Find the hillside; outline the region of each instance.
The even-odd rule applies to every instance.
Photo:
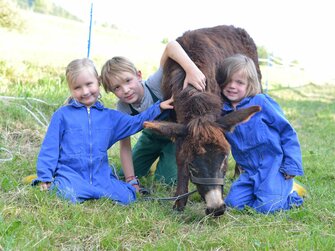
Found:
[[[53,16],[39,14],[27,11],[22,11],[22,16],[25,21],[25,27],[24,32],[9,31],[0,27],[0,36],[2,40],[0,43],[0,60],[16,63],[27,61],[40,65],[50,65],[61,66],[65,65],[74,58],[86,57],[87,53],[89,26],[89,23],[83,23]],[[144,65],[158,65],[160,57],[164,45],[156,41],[145,40],[145,36],[137,37],[128,33],[115,29],[98,27],[93,25],[91,40],[91,48],[90,57],[96,61],[98,67],[109,58],[118,55],[129,57],[132,60],[137,64]]]
[[[73,59],[87,56],[89,26],[88,21],[84,23],[63,18],[35,13],[27,11],[21,11],[21,15],[25,22],[25,27],[24,32],[10,31],[0,27],[0,35],[2,39],[0,43],[0,61],[5,61],[11,64],[16,68],[20,68],[21,62],[28,62],[40,66],[46,65],[51,66],[64,67]],[[91,40],[91,48],[90,57],[95,61],[98,71],[106,60],[114,56],[122,55],[127,57],[133,61],[142,72],[144,77],[151,73],[157,68],[161,54],[165,46],[160,42],[149,38],[148,34],[138,35],[125,31],[93,25]],[[330,83],[335,83],[335,79],[329,80],[321,79],[322,75],[314,76],[298,67],[294,67],[272,64],[272,67],[261,67],[263,78],[262,83],[268,88],[278,84],[285,86],[300,86],[312,82],[317,84]]]

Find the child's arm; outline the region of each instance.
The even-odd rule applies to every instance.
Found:
[[[106,117],[106,121],[112,121],[110,122],[115,128],[115,129],[109,143],[109,148],[116,142],[120,140],[128,137],[134,134],[143,129],[143,125],[144,121],[151,121],[157,118],[162,112],[162,110],[173,109],[172,103],[173,99],[171,98],[162,102],[158,101],[146,110],[134,116],[127,114],[114,110],[110,110],[109,118]]]
[[[160,64],[162,68],[166,62],[168,58],[170,58],[177,62],[184,70],[186,72],[186,76],[184,82],[184,89],[189,83],[197,89],[201,91],[205,90],[206,84],[206,78],[204,74],[202,72],[189,57],[187,54],[177,41],[170,41],[167,45],[165,49],[161,58]]]
[[[124,173],[125,181],[128,182],[134,179],[136,179],[134,169],[132,157],[131,142],[130,137],[129,137],[122,140],[120,140],[120,156],[122,168]],[[136,185],[136,184],[132,186],[134,186],[137,192],[139,191],[139,185]]]
[[[60,137],[60,133],[61,121],[59,113],[55,112],[52,117],[47,131],[42,144],[41,149],[38,156],[36,168],[37,174],[37,178],[33,182],[34,185],[40,184],[41,190],[47,190],[50,186],[53,179],[53,175],[56,168],[58,161],[59,153]]]
[[[266,96],[265,102],[262,108],[263,114],[268,114],[264,120],[269,126],[278,132],[280,139],[282,149],[284,156],[282,165],[280,170],[284,175],[286,179],[292,178],[298,175],[303,175],[302,157],[300,145],[297,134],[296,132],[287,119],[281,109],[278,103],[268,96]]]

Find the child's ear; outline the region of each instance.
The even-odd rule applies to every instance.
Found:
[[[142,77],[142,73],[140,70],[138,71],[137,72],[138,79],[139,77],[141,81]]]
[[[101,76],[97,76],[99,77],[97,78],[99,86],[103,85],[102,84],[102,77]]]

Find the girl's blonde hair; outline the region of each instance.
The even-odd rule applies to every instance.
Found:
[[[68,85],[69,86],[73,84],[76,80],[78,76],[81,72],[86,71],[90,72],[92,75],[96,77],[100,85],[98,73],[94,64],[93,61],[88,58],[84,58],[80,59],[76,59],[70,62],[66,68],[66,78]],[[71,96],[66,99],[66,100],[64,104],[68,104],[72,98]],[[98,97],[101,98],[101,95]]]
[[[109,59],[103,66],[101,72],[100,80],[106,92],[112,92],[112,78],[115,79],[120,79],[123,72],[128,72],[133,74],[136,75],[138,71],[137,70],[134,64],[128,59],[124,57],[119,56]]]
[[[261,93],[262,91],[261,85],[259,81],[257,71],[253,60],[250,58],[244,55],[240,54],[236,54],[223,60],[222,68],[222,72],[224,81],[221,85],[221,89],[223,89],[231,79],[232,75],[241,70],[243,75],[244,73],[247,78],[248,83],[247,84],[246,97],[250,96],[254,96],[257,94]]]
[[[69,85],[73,84],[80,73],[85,70],[88,71],[96,77],[99,82],[99,76],[93,61],[88,58],[83,58],[81,59],[76,59],[70,62],[66,68],[66,78],[68,85]]]

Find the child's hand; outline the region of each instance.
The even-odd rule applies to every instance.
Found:
[[[40,190],[43,191],[48,190],[50,188],[51,184],[51,182],[41,182],[40,185]]]
[[[284,176],[286,180],[291,179],[292,179],[296,176],[294,175],[284,174]]]
[[[172,104],[174,100],[173,99],[173,95],[171,98],[161,102],[160,105],[161,110],[172,109],[174,108]]]
[[[140,189],[139,185],[137,184],[133,184],[135,185],[131,185],[136,189],[136,193],[139,193]]]
[[[194,68],[189,70],[186,74],[185,81],[184,79],[183,89],[187,87],[189,84],[193,86],[195,88],[200,91],[205,91],[206,85],[206,78],[205,76],[199,68],[195,66]]]

